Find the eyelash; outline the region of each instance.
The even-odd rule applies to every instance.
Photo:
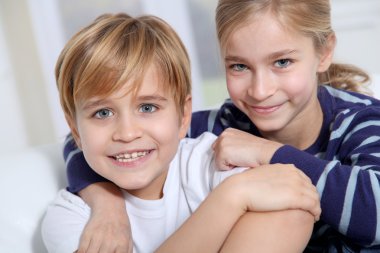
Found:
[[[292,63],[294,62],[290,59],[280,59],[276,61],[275,61],[274,65],[277,67],[282,68],[286,68]],[[278,62],[279,63],[281,62],[285,62],[286,64],[286,66],[278,66]]]
[[[113,116],[114,114],[111,110],[106,108],[102,108],[102,109],[97,110],[93,115],[94,118],[99,119],[104,119]],[[139,108],[139,112],[144,113],[152,113],[159,109],[157,105],[149,104],[141,104]],[[144,106],[146,110],[148,106],[151,109],[148,111],[142,111],[144,110]],[[101,113],[104,113],[105,111],[107,115],[101,115]]]
[[[153,104],[142,104],[141,106],[140,104],[139,112],[146,113],[152,113],[156,111],[157,109],[158,111],[158,106]],[[146,112],[142,111],[144,107],[147,108],[145,107],[150,107],[153,111]]]
[[[113,116],[114,113],[109,109],[105,108],[103,108],[101,109],[96,111],[93,116],[94,117],[98,119],[103,119],[107,118],[111,116]],[[106,116],[102,115],[99,114],[103,112],[107,112],[107,115]],[[108,115],[111,114],[113,115]]]
[[[232,69],[234,71],[241,72],[247,69],[247,66],[244,64],[234,63],[236,64],[232,64],[230,65],[230,69]],[[245,69],[240,69],[243,68]]]
[[[282,69],[286,68],[291,64],[294,62],[290,59],[284,58],[286,59],[281,59],[277,60],[274,62],[274,66]],[[248,68],[245,64],[235,63],[236,64],[231,64],[229,68],[233,70],[233,71],[242,72]],[[285,66],[282,65],[285,64]]]

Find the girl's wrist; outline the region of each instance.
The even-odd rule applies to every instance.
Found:
[[[271,141],[268,140],[263,146],[260,156],[261,158],[261,165],[269,164],[277,150],[283,146],[283,144],[277,142]]]

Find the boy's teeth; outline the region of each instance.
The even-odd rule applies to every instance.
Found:
[[[127,162],[138,158],[144,156],[149,152],[146,151],[142,151],[140,152],[136,152],[130,153],[120,154],[116,156],[115,155],[116,160],[120,161],[121,162]]]

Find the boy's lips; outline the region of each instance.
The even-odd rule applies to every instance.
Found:
[[[111,157],[117,161],[123,163],[131,162],[135,161],[144,157],[152,152],[152,150],[143,150],[139,151],[135,151],[131,152],[120,153],[116,155],[112,155]]]

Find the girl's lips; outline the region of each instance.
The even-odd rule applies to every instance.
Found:
[[[281,106],[282,105],[277,105],[275,106],[250,106],[251,111],[254,111],[255,113],[262,114],[269,114],[274,112],[278,110]]]

